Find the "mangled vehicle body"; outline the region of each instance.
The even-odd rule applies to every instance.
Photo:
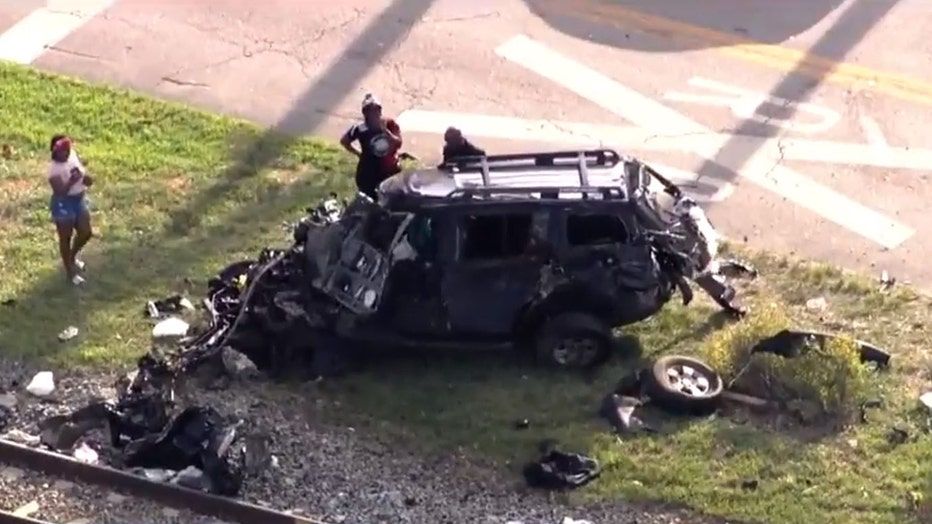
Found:
[[[692,297],[688,280],[698,281],[726,310],[741,312],[732,302],[734,292],[715,274],[715,233],[697,205],[643,163],[610,150],[470,157],[435,169],[402,173],[382,183],[379,204],[361,196],[341,210],[334,200],[313,210],[294,227],[294,247],[280,252],[265,251],[259,260],[231,265],[212,282],[210,298],[215,317],[225,328],[212,334],[212,345],[227,344],[246,354],[262,368],[287,370],[303,359],[319,371],[340,368],[339,363],[356,350],[405,346],[446,347],[510,346],[528,350],[546,365],[575,368],[592,366],[609,355],[612,329],[646,319],[661,309],[679,289],[687,303]],[[657,202],[657,182],[675,201],[668,210]]]

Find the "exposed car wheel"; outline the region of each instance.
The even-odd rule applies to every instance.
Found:
[[[535,343],[535,351],[538,361],[547,365],[560,368],[585,369],[603,362],[609,357],[612,345],[611,328],[599,319],[591,315],[583,313],[563,313],[544,321],[538,331]]]
[[[646,392],[652,402],[669,411],[696,414],[710,413],[717,408],[724,386],[720,375],[706,363],[691,357],[673,355],[659,358],[644,375]]]

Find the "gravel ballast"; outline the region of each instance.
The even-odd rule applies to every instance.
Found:
[[[210,405],[224,415],[245,420],[243,431],[269,434],[273,464],[258,476],[247,477],[241,498],[256,504],[321,519],[334,524],[412,523],[559,524],[567,517],[597,524],[655,524],[724,522],[675,510],[648,509],[622,503],[584,507],[567,507],[545,493],[527,490],[518,478],[498,468],[481,465],[466,456],[453,454],[442,457],[424,457],[407,446],[399,446],[371,430],[321,422],[314,414],[315,404],[290,387],[267,382],[236,380],[223,389],[205,389],[190,382],[178,391],[179,405]],[[59,480],[20,470],[21,475],[0,476],[0,506],[9,512],[35,500],[41,508],[32,517],[63,523],[80,519],[87,524],[123,522],[158,524],[165,522],[209,523],[217,520],[173,511],[141,500],[108,502],[108,493],[94,487],[54,484]],[[33,399],[23,388],[37,369],[10,362],[0,364],[0,393],[14,396],[16,405],[4,431],[16,429],[37,435],[36,423],[47,416],[69,412],[95,399],[113,397],[114,375],[77,372],[56,373],[56,390],[48,400]],[[93,432],[84,440],[106,460],[109,444],[102,432]]]

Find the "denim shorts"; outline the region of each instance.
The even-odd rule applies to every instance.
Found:
[[[74,221],[83,214],[89,211],[88,200],[84,193],[76,195],[61,196],[53,195],[50,200],[50,210],[52,220],[56,222],[67,221]]]

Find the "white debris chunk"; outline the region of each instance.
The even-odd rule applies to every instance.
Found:
[[[169,317],[155,325],[152,332],[153,338],[161,339],[164,338],[179,338],[186,335],[190,327],[188,323],[177,317]]]
[[[48,371],[43,371],[38,373],[34,376],[26,387],[26,391],[33,395],[41,398],[49,396],[55,389],[54,377],[52,372]]]

